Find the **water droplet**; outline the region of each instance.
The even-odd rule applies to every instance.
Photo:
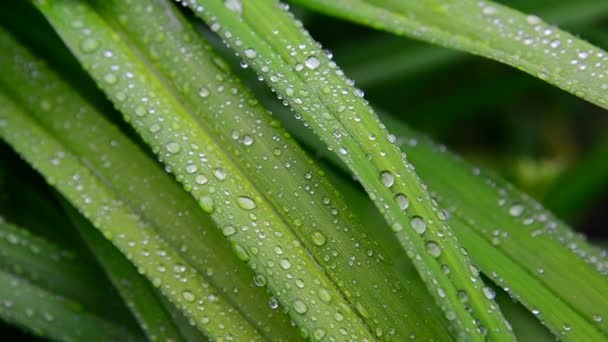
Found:
[[[413,229],[419,234],[423,234],[426,230],[426,223],[424,219],[418,216],[414,216],[410,221],[410,224]]]
[[[318,341],[324,338],[326,334],[325,330],[318,328],[313,331],[313,338]]]
[[[117,78],[113,73],[109,73],[104,76],[104,81],[109,84],[111,85],[116,83],[118,79]]]
[[[403,230],[403,225],[401,223],[397,222],[395,223],[391,226],[391,227],[393,231],[398,232]]]
[[[191,302],[195,300],[195,296],[190,292],[188,291],[184,291],[182,294],[183,298],[187,301]]]
[[[237,199],[237,203],[240,208],[244,210],[251,210],[255,208],[256,206],[254,200],[247,196],[239,196]]]
[[[197,165],[191,164],[186,167],[186,172],[190,174],[191,174],[195,173],[198,169]]]
[[[241,0],[225,0],[224,3],[225,7],[233,12],[238,13],[236,14],[241,15],[243,10],[243,6],[241,2]]]
[[[224,236],[228,236],[233,235],[236,231],[236,229],[232,226],[227,226],[222,229],[222,232]]]
[[[494,289],[490,287],[484,287],[483,286],[482,291],[486,298],[490,299],[494,299],[496,294]]]
[[[514,204],[514,205],[510,207],[509,212],[510,215],[514,217],[517,217],[521,215],[524,210],[524,206],[520,204]]]
[[[395,196],[395,200],[398,205],[400,208],[400,209],[405,211],[409,206],[409,200],[407,196],[401,193],[400,193]]]
[[[181,149],[181,147],[178,143],[174,142],[171,142],[166,145],[166,147],[167,151],[174,154],[179,153]]]
[[[306,304],[306,303],[299,299],[297,299],[293,301],[293,307],[296,312],[300,314],[303,314],[307,312],[308,308]]]
[[[461,291],[463,290],[459,291],[458,292],[458,297],[461,302],[464,303],[468,302],[469,298],[469,297],[466,291]]]
[[[315,56],[309,56],[305,61],[305,66],[310,69],[313,70],[317,69],[320,65],[320,60]]]
[[[257,56],[257,52],[254,49],[250,48],[245,50],[245,54],[247,58],[251,58],[252,59],[256,57]]]
[[[240,260],[245,261],[249,261],[250,257],[246,250],[240,244],[236,243],[233,246],[234,252],[235,250],[236,255]]]
[[[146,115],[147,113],[147,109],[143,106],[137,106],[135,110],[135,115],[139,117],[142,117]]]
[[[383,185],[389,188],[394,185],[394,178],[393,174],[389,171],[382,171],[380,174],[380,178]]]
[[[322,232],[316,231],[311,235],[312,241],[315,245],[319,246],[323,246],[326,242],[326,238],[323,234]]]
[[[319,290],[318,295],[321,300],[326,303],[330,302],[331,300],[331,295],[328,289],[323,288]]]
[[[244,135],[242,141],[245,146],[250,146],[254,143],[254,139],[250,136],[248,135]]]
[[[271,309],[275,309],[278,308],[279,304],[276,298],[272,297],[271,297],[269,301],[269,305]]]
[[[201,174],[196,176],[195,181],[197,184],[202,185],[206,184],[208,182],[208,178],[204,175]]]
[[[254,284],[255,282],[256,286],[261,287],[265,286],[267,282],[266,277],[261,274],[257,274],[254,278]]]
[[[219,180],[222,181],[226,179],[226,175],[225,171],[221,168],[216,168],[213,172],[214,176]]]
[[[209,96],[210,94],[209,89],[205,87],[201,87],[199,90],[199,96],[203,98],[205,98]]]
[[[214,208],[214,204],[213,199],[209,196],[203,196],[199,199],[199,203],[201,207],[206,213],[210,214],[213,212]]]
[[[426,245],[428,253],[433,257],[438,258],[441,254],[442,253],[442,249],[436,242],[430,241],[426,243]]]
[[[284,258],[285,259],[281,259],[281,261],[279,263],[281,267],[282,268],[286,270],[287,270],[291,267],[291,263],[288,259]]]
[[[81,46],[82,50],[86,53],[91,53],[95,51],[99,46],[99,45],[98,41],[92,38],[88,38],[84,40]]]

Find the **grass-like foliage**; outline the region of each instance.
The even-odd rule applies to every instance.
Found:
[[[392,46],[401,42],[385,36],[364,51],[347,41],[339,52],[367,57],[353,67],[346,57],[345,73],[327,50],[305,28],[318,18],[304,7],[386,31],[497,60],[520,69],[603,108],[608,108],[608,57],[604,51],[540,19],[492,2],[456,1],[295,0],[299,21],[287,5],[274,0],[183,0],[180,6],[169,0],[35,0],[30,3],[0,4],[0,139],[0,189],[0,265],[0,319],[36,335],[55,340],[248,341],[381,341],[430,340],[488,341],[540,340],[599,341],[608,339],[607,256],[534,199],[495,174],[459,158],[408,126],[408,105],[395,95],[391,99],[405,114],[403,119],[375,110],[349,75],[349,69],[369,86],[387,84],[420,70],[439,70],[467,59],[456,52],[407,43],[408,51]],[[608,10],[608,6],[589,0],[581,4],[556,7],[548,16],[582,27]],[[511,89],[499,79],[485,88]],[[477,99],[474,90],[463,88],[463,97]],[[445,113],[437,113],[436,127],[441,127]],[[241,68],[232,66],[235,55]]]

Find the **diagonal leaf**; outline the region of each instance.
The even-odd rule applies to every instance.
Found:
[[[134,1],[127,3],[120,1],[98,1],[94,3],[99,12],[149,63],[165,81],[205,128],[219,140],[235,161],[250,177],[258,189],[263,189],[266,199],[292,228],[303,244],[360,313],[378,337],[386,335],[405,336],[411,334],[444,338],[439,331],[444,331],[436,320],[435,307],[418,279],[397,274],[392,265],[393,261],[386,257],[383,248],[370,240],[366,232],[347,209],[345,203],[310,160],[268,114],[227,71],[216,55],[212,53],[177,12],[162,1]],[[407,306],[377,306],[382,301],[392,303],[412,303]],[[172,55],[172,51],[182,51],[186,58],[177,61]],[[276,179],[292,179],[296,181],[276,182]],[[356,256],[365,250],[364,256]]]
[[[335,1],[317,0],[297,0],[293,2],[330,14],[382,30],[487,57],[513,66],[597,105],[608,109],[607,81],[608,71],[608,55],[602,50],[564,31],[545,23],[536,15],[526,15],[491,1],[465,0],[461,1],[433,0],[418,1],[414,0],[339,0]]]
[[[188,339],[181,334],[165,304],[149,282],[137,272],[134,266],[99,233],[86,219],[79,215],[76,210],[63,200],[64,210],[84,240],[106,272],[123,299],[136,318],[149,340],[154,341],[187,341]],[[204,336],[198,336],[196,340],[203,340]]]
[[[147,143],[149,143],[167,165],[167,170],[175,172],[187,191],[199,200],[202,209],[211,215],[214,220],[222,225],[225,234],[240,258],[262,275],[263,281],[278,299],[288,307],[292,318],[309,336],[317,337],[347,335],[354,339],[372,339],[368,329],[308,253],[289,227],[224,151],[222,146],[192,118],[185,107],[175,99],[159,78],[152,74],[113,30],[85,5],[75,1],[54,1],[38,4],[41,10],[77,56]],[[113,65],[126,71],[124,75],[113,69]],[[94,38],[81,35],[94,30]],[[99,63],[100,58],[110,58],[108,63]],[[81,27],[74,27],[74,21],[84,23]],[[111,57],[103,55],[107,51],[111,51]]]
[[[261,288],[253,285],[254,274],[236,257],[220,233],[215,230],[212,222],[200,212],[198,206],[159,167],[113,126],[106,121],[86,102],[77,95],[42,63],[36,60],[6,34],[0,37],[0,43],[6,54],[0,54],[0,62],[4,71],[0,76],[0,84],[4,84],[10,90],[12,97],[21,101],[38,121],[42,125],[78,155],[119,197],[147,219],[154,228],[188,263],[164,268],[179,274],[185,265],[189,265],[213,284],[215,288],[235,303],[239,303],[239,308],[266,333],[275,334],[272,329],[278,329],[277,336],[295,336],[284,314],[272,310],[267,304],[270,298]],[[60,156],[49,156],[53,162],[60,162]],[[33,94],[30,89],[40,89]]]
[[[468,59],[469,55],[462,52],[414,41],[407,41],[400,37],[382,37],[374,36],[361,41],[343,43],[333,50],[347,74],[356,81],[358,86],[365,89],[390,80],[399,79],[432,70],[440,66],[449,65]],[[550,22],[561,25],[565,25],[572,29],[581,29],[587,27],[608,14],[608,3],[600,0],[583,0],[574,2],[558,1],[552,1],[550,5],[536,1],[528,3],[526,11],[531,11]],[[523,3],[517,2],[517,5],[527,5]],[[440,113],[434,112],[435,116]]]
[[[557,335],[564,340],[600,340],[605,338],[608,303],[603,295],[608,285],[605,278],[607,263],[606,253],[590,246],[539,204],[488,172],[483,171],[452,155],[442,146],[438,146],[422,135],[386,115],[382,115],[383,120],[392,132],[396,133],[400,147],[417,166],[436,198],[456,216],[450,220],[455,227],[459,238],[467,249],[473,260],[485,274],[508,291],[511,296],[520,301]],[[308,145],[318,149],[325,148],[322,143],[310,135],[299,135]],[[347,169],[337,157],[329,155],[334,163]],[[302,132],[302,127],[286,123],[295,132]],[[444,178],[446,173],[450,175],[449,179]]]
[[[73,260],[66,256],[66,251],[16,226],[2,222],[0,226],[0,260],[3,265],[0,270],[0,318],[28,329],[35,334],[59,340],[79,340],[94,339],[113,340],[118,338],[128,341],[141,340],[137,333],[84,308],[89,306],[79,301],[74,293],[63,293],[67,286],[53,282],[72,282],[70,289],[78,291],[92,285],[85,282],[75,286],[78,280],[82,280],[82,272],[74,268]],[[11,263],[11,269],[5,268],[4,263]],[[94,287],[88,287],[89,292],[95,292]],[[25,275],[23,270],[28,270]]]
[[[45,176],[47,182],[55,187],[67,198],[109,239],[156,285],[160,287],[162,292],[186,313],[198,326],[210,336],[225,337],[247,340],[261,340],[261,336],[221,295],[215,291],[195,269],[184,266],[189,264],[174,249],[153,231],[149,225],[127,206],[68,149],[55,139],[21,109],[3,94],[0,97],[0,136],[30,163]],[[165,272],[167,269],[177,269],[177,280],[174,273]],[[54,156],[59,156],[60,169],[56,167],[57,160]]]
[[[394,139],[385,130],[369,106],[361,98],[364,94],[352,86],[335,64],[286,12],[275,1],[237,2],[240,6],[218,1],[204,2],[190,0],[182,2],[189,6],[203,19],[262,75],[269,85],[296,110],[298,114],[340,157],[357,176],[394,230],[396,236],[413,261],[434,297],[453,324],[454,332],[459,338],[485,339],[485,335],[495,340],[512,340],[512,334],[491,296],[484,295],[483,281],[470,271],[471,265],[448,225],[443,222],[441,211],[433,204],[425,187],[394,143]],[[459,302],[458,298],[461,291],[470,298],[470,307]],[[274,18],[270,22],[263,18]]]

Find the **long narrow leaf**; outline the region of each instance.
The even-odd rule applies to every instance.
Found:
[[[191,0],[183,2],[189,6],[229,43],[248,63],[254,67],[283,99],[296,109],[299,114],[357,176],[393,228],[397,237],[417,267],[423,279],[453,325],[455,334],[472,339],[484,339],[486,334],[495,340],[510,340],[512,336],[508,326],[491,297],[483,294],[483,281],[470,271],[471,265],[448,225],[443,222],[440,211],[432,202],[423,184],[370,108],[362,99],[362,92],[355,89],[331,60],[320,48],[275,1],[242,1],[242,6],[227,6],[221,1],[205,2]],[[463,305],[457,298],[462,291],[470,298],[470,306]],[[274,18],[270,22],[263,18]]]
[[[400,276],[392,266],[393,261],[386,257],[383,246],[374,243],[355,219],[333,187],[326,181],[321,172],[268,113],[259,105],[225,68],[178,12],[162,0],[156,1],[134,1],[128,4],[121,1],[97,1],[95,6],[100,14],[117,29],[126,40],[162,75],[180,99],[208,130],[220,140],[238,165],[250,175],[253,183],[260,189],[282,218],[290,225],[306,247],[350,301],[362,314],[363,318],[377,336],[407,336],[412,333],[420,338],[427,336],[444,339],[434,304],[416,275],[408,277]],[[170,55],[174,51],[181,51],[185,60],[176,60]],[[411,303],[406,306],[401,305],[379,306],[382,301],[393,303]],[[276,182],[276,179],[292,179],[296,181]],[[364,256],[356,257],[364,251]]]
[[[461,1],[431,0],[422,1],[414,0],[338,0],[334,1],[318,0],[296,0],[295,2],[323,12],[394,33],[487,57],[513,66],[578,96],[601,107],[608,108],[607,82],[608,72],[608,56],[606,52],[564,31],[544,22],[537,16],[524,14],[491,1],[465,0]]]
[[[36,335],[48,337],[58,340],[79,340],[96,339],[111,340],[119,338],[126,341],[142,340],[140,336],[117,323],[107,319],[86,309],[86,303],[78,301],[78,296],[73,293],[64,293],[65,285],[51,283],[56,282],[71,282],[70,290],[79,289],[95,292],[94,288],[86,288],[95,284],[79,283],[82,273],[75,269],[73,261],[68,256],[66,251],[43,240],[16,226],[4,222],[0,224],[0,259],[3,265],[0,269],[0,318],[27,329]],[[12,263],[10,270],[4,267],[4,263]]]
[[[371,333],[336,288],[311,257],[287,224],[225,152],[223,147],[203,128],[194,119],[158,78],[146,67],[120,38],[115,31],[85,5],[77,1],[53,1],[39,4],[41,10],[84,65],[142,137],[164,161],[169,171],[175,173],[186,189],[199,201],[201,208],[219,223],[238,256],[263,276],[263,281],[281,303],[288,307],[291,317],[308,336],[348,336],[355,339],[371,339]],[[84,27],[74,27],[73,22],[82,22]],[[96,33],[94,37],[86,37],[92,30]],[[105,51],[111,51],[110,58],[105,55]],[[98,62],[108,57],[107,62]],[[340,320],[333,319],[340,314]]]
[[[70,219],[98,260],[138,321],[150,341],[186,341],[187,339],[182,336],[171,315],[167,310],[164,303],[149,281],[139,274],[134,266],[109,242],[84,218],[78,214],[76,210],[67,203],[63,203],[66,212]],[[201,335],[196,340],[204,340]]]
[[[4,71],[0,76],[0,83],[10,90],[12,98],[19,100],[42,125],[74,152],[124,201],[147,219],[157,233],[165,239],[189,264],[177,265],[171,272],[179,272],[189,265],[206,278],[233,303],[239,303],[240,310],[265,333],[288,338],[298,334],[290,327],[286,315],[270,308],[267,304],[271,299],[262,288],[254,285],[255,274],[236,257],[220,232],[216,230],[213,222],[200,211],[197,204],[161,169],[138,148],[106,120],[42,63],[34,58],[5,33],[0,40],[1,47],[6,53],[0,55],[0,62]],[[60,161],[60,156],[48,156],[56,163]],[[39,89],[36,93],[30,89]]]
[[[49,134],[3,94],[0,97],[0,136],[31,164],[44,175],[48,183],[53,185],[97,227],[109,239],[155,284],[198,325],[200,329],[217,338],[236,338],[246,340],[258,340],[262,338],[256,330],[210,286],[194,269],[186,267],[187,263],[174,249],[157,235],[139,216],[128,207],[67,148]],[[56,166],[57,161],[53,156],[59,156],[60,169]],[[167,273],[168,267],[174,270]],[[174,271],[179,275],[176,279]]]

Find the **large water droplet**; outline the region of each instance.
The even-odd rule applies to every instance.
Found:
[[[305,61],[305,63],[306,67],[312,70],[313,70],[317,69],[320,65],[320,60],[315,56],[309,56]]]
[[[319,246],[323,246],[326,242],[326,239],[322,232],[316,231],[311,236],[312,241],[315,245]]]
[[[400,208],[400,209],[405,211],[409,206],[409,200],[407,196],[401,193],[400,193],[395,196],[395,200],[398,205]]]
[[[213,199],[209,196],[203,196],[199,199],[199,203],[201,207],[206,213],[210,214],[213,212],[214,208],[214,203]]]
[[[427,251],[432,257],[438,258],[441,255],[442,251],[442,249],[437,243],[433,241],[430,241],[426,243]]]
[[[380,174],[380,179],[383,185],[389,188],[394,185],[394,175],[389,171],[382,171]]]
[[[99,45],[98,41],[92,38],[88,38],[84,40],[81,46],[81,49],[86,53],[91,53],[95,51],[99,46]]]
[[[299,299],[297,299],[293,301],[293,307],[296,312],[300,314],[303,314],[307,312],[308,308],[305,302]]]
[[[284,258],[286,259],[281,259],[281,261],[279,263],[281,267],[282,268],[286,270],[287,270],[291,267],[291,263],[288,259]]]
[[[241,1],[242,0],[224,0],[224,3],[225,7],[233,12],[238,13],[236,14],[241,15],[243,10],[243,5]]]
[[[423,234],[426,230],[426,223],[424,219],[418,216],[414,216],[411,220],[410,223],[411,227],[419,234]]]
[[[251,210],[255,208],[256,206],[254,200],[247,196],[241,196],[237,198],[237,203],[240,208],[246,210]]]
[[[184,291],[182,294],[183,298],[187,301],[191,302],[195,300],[195,296],[190,292],[188,291]]]
[[[199,90],[199,96],[203,98],[205,98],[209,96],[210,94],[209,89],[205,87],[201,87]]]
[[[486,298],[490,299],[494,299],[496,294],[494,289],[490,287],[484,287],[483,286],[482,291]]]
[[[167,151],[174,154],[179,153],[181,149],[181,147],[178,143],[174,142],[171,142],[166,145],[166,147]]]

